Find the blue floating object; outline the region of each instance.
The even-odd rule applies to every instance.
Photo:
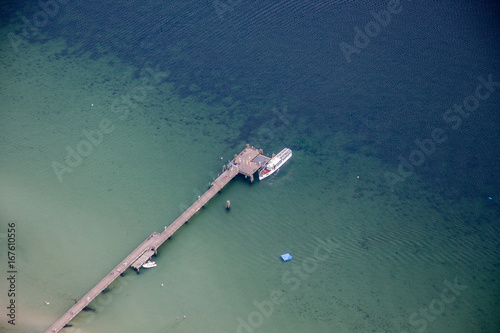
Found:
[[[489,201],[490,200],[494,199],[492,197],[488,197]]]
[[[281,255],[282,260],[286,262],[287,261],[291,260],[292,258],[292,256],[288,253]]]

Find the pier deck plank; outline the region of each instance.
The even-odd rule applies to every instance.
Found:
[[[149,249],[149,244],[159,237],[159,233],[156,232],[151,235],[133,251],[109,273],[95,286],[77,302],[53,324],[46,332],[50,333],[59,331],[72,319],[81,311],[96,297],[124,272],[130,265],[134,261]]]
[[[269,161],[268,156],[260,155],[260,151],[252,147],[247,146],[242,152],[235,157],[220,176],[212,182],[210,188],[202,195],[183,213],[161,233],[154,232],[123,260],[109,273],[55,322],[45,333],[58,332],[68,323],[96,297],[123,273],[127,269],[131,266],[137,270],[156,252],[158,248],[195,214],[239,173],[250,177],[253,182],[253,174],[262,167],[262,161]],[[259,163],[252,162],[259,156]]]

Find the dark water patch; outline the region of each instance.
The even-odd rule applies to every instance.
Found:
[[[238,140],[244,140],[255,135],[256,124],[265,122],[267,115],[260,108],[286,100],[293,101],[289,108],[298,118],[307,120],[301,128],[293,127],[297,137],[314,133],[346,131],[362,138],[342,145],[341,149],[350,154],[359,153],[375,157],[397,169],[399,155],[406,157],[416,149],[415,140],[428,138],[434,128],[446,128],[449,140],[437,148],[416,171],[422,178],[442,188],[453,187],[460,193],[473,197],[484,192],[498,193],[500,169],[498,161],[500,116],[494,107],[499,96],[494,94],[456,132],[441,120],[444,112],[473,92],[479,75],[493,74],[499,80],[499,32],[491,28],[497,24],[498,7],[490,4],[473,5],[465,2],[450,4],[429,3],[424,6],[410,2],[403,2],[403,11],[392,19],[391,23],[347,64],[339,47],[340,42],[352,43],[355,26],[362,26],[371,20],[370,11],[382,9],[387,3],[332,1],[297,1],[271,2],[233,2],[233,7],[220,17],[212,2],[182,1],[158,3],[102,1],[98,3],[72,2],[60,7],[60,12],[43,30],[43,41],[62,36],[69,47],[58,56],[87,56],[94,60],[110,54],[139,69],[135,77],[140,77],[140,68],[152,64],[171,73],[169,77],[181,97],[193,96],[207,104],[229,106],[235,101],[241,102],[238,112],[248,118]],[[36,5],[12,7],[13,2],[3,1],[1,5],[28,15],[38,10]]]

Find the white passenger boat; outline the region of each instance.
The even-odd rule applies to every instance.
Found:
[[[282,165],[292,157],[292,153],[291,149],[288,148],[284,148],[283,150],[271,159],[269,161],[259,172],[259,181],[268,177],[278,170]]]

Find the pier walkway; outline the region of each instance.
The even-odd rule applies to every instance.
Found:
[[[87,293],[56,321],[50,328],[46,330],[46,333],[58,332],[63,328],[96,297],[104,290],[128,268],[132,267],[139,271],[140,267],[151,258],[152,255],[157,253],[157,249],[208,202],[212,198],[238,174],[240,173],[249,178],[253,183],[253,175],[263,166],[269,161],[269,157],[264,156],[261,151],[247,145],[247,146],[240,154],[236,155],[232,161],[223,167],[223,172],[210,185],[209,189],[202,195],[183,213],[161,233],[154,232]]]

